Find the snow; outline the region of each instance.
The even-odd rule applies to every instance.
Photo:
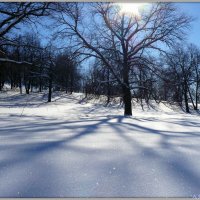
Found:
[[[55,93],[51,103],[46,103],[48,94],[40,93],[33,93],[29,95],[21,95],[16,92],[0,92],[0,197],[195,197],[200,195],[200,120],[198,115],[188,115],[175,110],[164,104],[159,104],[156,108],[143,110],[136,104],[133,109],[133,117],[123,117],[123,108],[118,105],[103,106],[97,99],[85,101],[82,94],[69,95],[62,93]]]
[[[32,65],[34,64],[29,62],[23,61],[17,61],[5,58],[0,58],[0,62],[7,62],[21,65],[22,64]]]

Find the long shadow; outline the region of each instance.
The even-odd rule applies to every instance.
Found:
[[[200,187],[200,176],[194,172],[191,164],[183,161],[177,154],[181,156],[179,151],[169,141],[173,139],[193,137],[198,140],[200,136],[200,132],[186,132],[168,131],[164,131],[142,126],[137,121],[143,122],[138,119],[130,118],[126,120],[126,118],[122,116],[107,115],[107,117],[103,116],[93,119],[91,118],[83,120],[72,120],[67,122],[63,120],[58,122],[55,117],[49,119],[38,116],[35,122],[25,121],[25,124],[12,125],[10,126],[0,128],[0,136],[7,135],[17,137],[21,140],[29,138],[35,134],[44,132],[50,130],[56,134],[56,131],[63,130],[68,130],[70,129],[74,131],[74,135],[64,137],[55,141],[46,141],[34,144],[34,143],[27,144],[25,143],[20,147],[18,146],[16,151],[22,156],[14,158],[14,155],[9,158],[3,160],[0,164],[0,172],[4,167],[8,168],[23,162],[30,161],[43,153],[63,148],[67,150],[69,148],[73,149],[73,142],[90,135],[94,135],[98,134],[98,130],[102,125],[106,125],[126,143],[132,146],[133,150],[136,148],[140,150],[147,162],[150,160],[156,160],[160,163],[162,163],[168,168],[170,172],[175,178],[184,182],[185,186],[191,187],[193,191],[197,191]],[[162,152],[160,153],[156,150],[141,144],[134,140],[134,133],[139,131],[142,136],[143,133],[151,135],[157,135],[161,137],[160,144]],[[197,122],[188,122],[181,118],[180,121],[173,122],[184,126],[194,126],[198,127],[199,123]],[[83,150],[84,153],[92,154],[93,152],[86,148],[83,149],[80,146],[79,153]],[[2,146],[0,150],[2,151],[9,147],[9,144]],[[170,152],[171,153],[169,157],[165,158],[165,153]],[[124,130],[130,132],[130,134],[125,133]],[[155,121],[155,119],[149,119],[149,121]],[[18,116],[12,116],[12,117],[17,119]],[[117,122],[110,122],[114,119]],[[28,118],[33,116],[23,116]],[[172,120],[168,123],[173,123]],[[12,148],[16,147],[14,144]],[[144,119],[148,121],[148,118]],[[163,120],[157,120],[158,122]]]
[[[187,162],[183,162],[184,158],[184,155],[182,155],[174,148],[172,148],[172,146],[165,142],[165,146],[167,150],[172,152],[172,156],[168,157],[165,158],[165,155],[158,154],[154,149],[147,147],[142,146],[138,143],[131,137],[128,136],[122,132],[121,125],[120,128],[115,128],[115,133],[116,133],[124,140],[135,148],[136,147],[142,149],[141,155],[142,154],[145,156],[147,160],[149,159],[153,160],[157,159],[164,163],[164,165],[166,165],[168,169],[173,175],[176,179],[182,181],[183,185],[185,185],[185,187],[189,186],[188,190],[190,190],[198,192],[200,187],[200,175],[195,173],[194,170],[193,166]],[[145,128],[135,124],[132,124],[124,122],[124,124],[128,124],[130,126],[136,127],[146,131],[150,133],[160,134],[163,138],[163,142],[171,137],[168,135],[162,134],[162,131],[154,130],[156,129]],[[120,117],[119,116],[118,122],[122,122],[124,118]],[[200,137],[200,132],[197,133],[199,134],[194,136],[196,136]],[[192,196],[192,192],[191,194],[190,198]]]
[[[59,127],[62,123],[66,123],[68,122],[54,123],[46,123],[44,127],[44,128],[36,129],[31,135],[26,133],[28,132],[27,131],[31,130],[35,127],[34,126],[39,127],[43,124],[42,123],[38,124],[29,123],[21,127],[19,127],[19,133],[21,136],[20,138],[18,134],[16,137],[19,137],[20,141],[26,138],[29,138],[37,132],[40,132],[44,130],[44,129],[48,130],[46,127],[50,128],[52,132],[52,127],[56,127],[53,129],[56,130],[63,129],[63,130],[71,128],[72,130],[76,130],[78,128],[83,128],[83,130],[78,133],[71,136],[67,136],[66,138],[62,138],[61,140],[53,141],[46,141],[39,143],[38,143],[31,145],[32,144],[27,145],[23,152],[26,154],[30,154],[30,157],[34,157],[34,155],[40,154],[46,151],[58,148],[60,146],[63,144],[66,144],[75,140],[79,139],[83,137],[91,134],[95,134],[95,133],[99,126],[105,123],[110,119],[106,117],[106,119],[98,121],[94,124],[90,125],[80,125],[72,127],[63,126],[65,127]],[[1,136],[7,134],[12,133],[12,135],[16,135],[17,127],[13,126],[15,127],[10,127],[6,130],[7,129],[1,129],[5,131],[8,131],[4,134],[0,134]],[[83,121],[81,121],[74,121],[70,123],[79,123]],[[5,164],[6,163],[2,164],[5,165]],[[90,120],[93,121],[95,120]]]

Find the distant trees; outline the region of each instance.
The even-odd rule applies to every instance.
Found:
[[[168,80],[164,82],[166,86],[166,83],[168,88],[167,90],[169,91],[165,91],[165,95],[169,97],[167,98],[172,98],[172,102],[173,101],[179,102],[181,105],[183,100],[184,101],[185,109],[188,114],[190,112],[189,107],[189,102],[191,102],[195,111],[196,110],[198,109],[199,93],[200,95],[199,86],[200,80],[199,76],[200,72],[200,52],[198,48],[193,45],[190,45],[185,47],[181,46],[174,48],[172,52],[167,54],[166,57],[167,68],[165,71],[166,76]]]
[[[15,38],[11,37],[11,32],[15,29],[16,29],[19,24],[34,23],[31,21],[38,17],[46,16],[49,14],[49,10],[51,7],[52,3],[28,2],[24,2],[20,3],[16,2],[1,2],[0,5],[0,55],[7,58],[7,62],[9,61],[7,56],[7,52],[5,51],[7,46],[16,46],[20,44],[15,42]],[[1,62],[1,58],[0,56],[0,60]]]
[[[78,63],[70,54],[63,54],[58,52],[55,47],[50,44],[46,46],[42,46],[39,39],[36,35],[27,34],[23,36],[18,36],[15,41],[16,45],[12,46],[8,46],[6,50],[9,57],[9,59],[3,58],[0,63],[2,69],[0,74],[1,88],[2,89],[4,83],[9,82],[11,86],[11,90],[14,87],[20,87],[20,93],[22,93],[22,86],[26,87],[25,88],[26,94],[29,94],[34,89],[38,88],[39,92],[41,92],[43,88],[48,88],[48,101],[51,102],[52,90],[54,88],[63,90],[63,82],[65,85],[65,90],[71,93],[76,89],[79,83],[80,79],[80,74],[77,69]]]
[[[47,47],[41,46],[40,42],[37,36],[29,34],[14,37],[10,35],[11,31],[17,28],[17,24],[33,23],[34,18],[41,17],[49,15],[49,11],[54,9],[54,3],[27,2],[29,3],[0,3],[0,12],[1,14],[0,23],[0,90],[1,90],[5,82],[10,82],[11,88],[16,87],[20,87],[20,93],[22,93],[22,86],[23,84],[28,95],[34,88],[38,88],[41,93],[43,86],[44,88],[48,87],[49,89],[48,101],[51,101],[51,97],[52,89],[54,81],[60,84],[60,80],[59,75],[55,70],[56,65],[57,56],[55,52],[50,51],[50,47],[48,45]],[[71,64],[66,64],[73,69],[69,70],[70,76],[70,92],[72,93],[74,89],[74,79],[78,77],[74,74],[76,73],[75,60],[74,61],[70,58],[67,62],[70,60]],[[72,63],[73,61],[73,68],[71,63]]]
[[[85,84],[84,86],[86,94],[93,94],[96,96],[104,95],[107,96],[107,104],[109,103],[112,97],[121,95],[121,90],[120,86],[113,76],[110,72],[110,71],[100,60],[96,59],[90,66],[87,73],[87,79],[85,80]]]
[[[11,88],[19,86],[21,92],[22,79],[24,80],[24,84],[26,89],[26,93],[29,94],[30,87],[35,84],[32,82],[34,75],[35,74],[33,74],[37,67],[40,62],[40,57],[42,49],[39,39],[35,36],[28,34],[27,34],[22,37],[23,36],[19,36],[15,38],[15,43],[16,45],[7,46],[6,49],[6,56],[10,58],[1,58],[1,63],[7,63],[6,67],[8,71],[8,73],[7,74],[11,84]],[[4,78],[6,78],[5,75]]]
[[[68,52],[64,52],[66,53],[61,53],[57,55],[55,63],[56,67],[55,71],[57,79],[58,87],[58,88],[65,89],[65,90],[67,94],[68,92],[72,94],[72,93],[79,85],[78,81],[80,81],[80,74],[78,71],[78,62],[75,58],[74,59],[72,54]]]
[[[15,36],[15,32],[12,30],[15,30],[19,24],[32,23],[33,17],[38,17],[47,16],[50,8],[51,3],[28,2],[28,3],[24,2],[20,3],[16,2],[15,3],[7,2],[2,2],[0,5],[0,65],[1,69],[0,76],[0,88],[1,90],[5,81],[9,76],[11,84],[11,88],[19,84],[20,90],[22,93],[21,86],[22,73],[21,72],[23,68],[26,91],[28,94],[30,87],[31,83],[30,77],[31,77],[29,73],[30,69],[33,65],[32,61],[35,57],[33,54],[33,49],[37,49],[37,45],[35,48],[33,41],[22,40],[22,37],[18,36]],[[8,74],[5,73],[5,68],[9,67]],[[26,39],[31,40],[31,38],[26,37]],[[31,45],[28,43],[32,43]],[[18,68],[15,67],[18,66]]]

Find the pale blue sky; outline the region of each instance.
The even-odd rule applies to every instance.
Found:
[[[200,2],[195,2],[197,3],[191,2],[187,3],[175,3],[180,9],[182,11],[195,18],[197,19],[191,24],[191,29],[192,30],[188,31],[188,41],[189,43],[193,43],[198,46],[200,47]],[[50,30],[48,31],[44,29],[44,30],[40,28],[38,28],[38,32],[42,35],[47,37],[51,36],[49,35],[51,31]],[[45,41],[49,40],[46,38],[47,40],[44,39],[44,41]]]
[[[200,2],[196,3],[191,2],[189,3],[176,3],[176,4],[178,7],[189,15],[196,18],[196,20],[192,23],[191,27],[191,31],[188,35],[188,41],[193,43],[199,46],[200,48]]]

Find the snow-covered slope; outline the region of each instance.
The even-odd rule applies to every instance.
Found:
[[[67,95],[63,93],[54,96],[52,103],[46,103],[46,94],[21,95],[11,92],[0,93],[0,197],[197,197],[200,193],[200,118],[196,115],[189,115],[175,111],[161,104],[159,109],[143,111],[138,105],[133,108],[133,117],[127,118],[123,116],[123,109],[119,106],[106,107],[91,101],[85,102],[80,94]]]

